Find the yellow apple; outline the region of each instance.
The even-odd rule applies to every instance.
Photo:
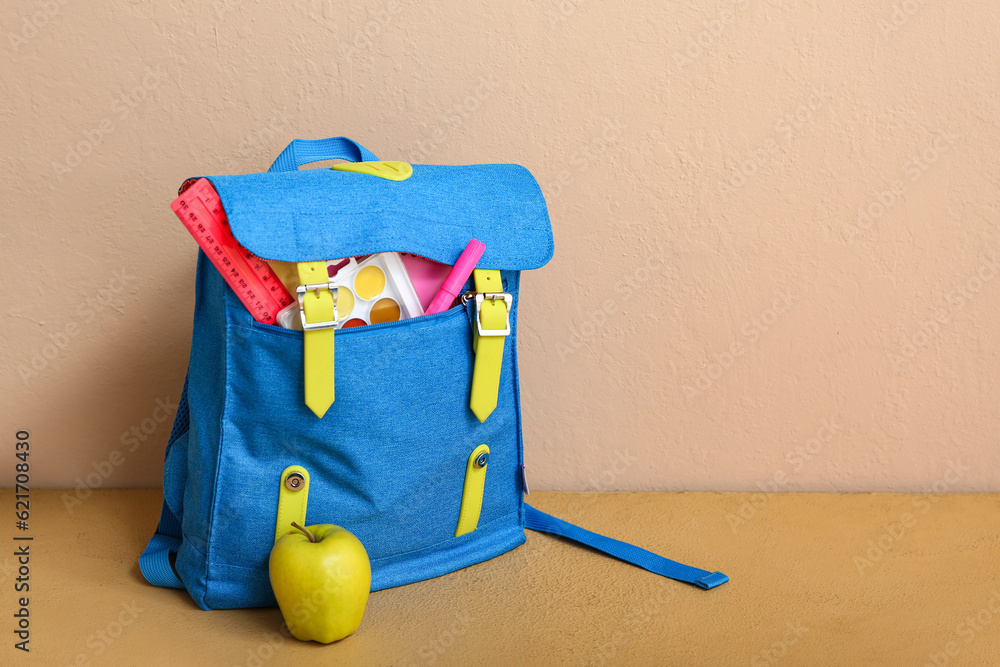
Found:
[[[350,532],[336,525],[324,524],[304,528],[293,522],[295,529],[278,539],[272,549],[269,561],[270,582],[280,609],[292,635],[301,640],[328,643],[342,639],[353,633],[361,624],[371,585],[371,569],[368,555],[360,540]]]

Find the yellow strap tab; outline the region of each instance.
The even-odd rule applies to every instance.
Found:
[[[460,514],[455,536],[457,537],[470,532],[476,529],[480,515],[485,486],[485,478],[490,450],[485,443],[475,448],[469,458],[467,465]]]
[[[400,161],[371,161],[367,162],[347,163],[340,163],[332,166],[331,169],[340,171],[351,172],[373,175],[389,180],[396,181],[400,181],[405,180],[412,175],[412,166],[406,162]]]
[[[484,422],[496,407],[504,348],[505,336],[479,336],[475,327],[473,345],[475,356],[470,396],[470,407],[480,422]],[[506,303],[502,300],[486,300],[481,304],[479,315],[483,329],[501,330],[505,329],[508,315]],[[476,293],[502,293],[503,289],[500,272],[492,269],[476,269],[473,273]]]
[[[331,327],[304,332],[303,343],[305,403],[318,417],[322,417],[334,400],[334,328]],[[308,290],[301,296],[306,323],[331,322],[335,320],[335,308],[333,294],[326,286],[329,280],[326,261],[316,261],[314,262],[301,262],[297,264],[300,286],[311,285],[323,283],[324,288]]]
[[[295,530],[290,523],[294,521],[305,528],[309,485],[309,472],[301,466],[293,465],[286,468],[281,474],[280,481],[278,506],[275,533],[275,541],[289,532]]]

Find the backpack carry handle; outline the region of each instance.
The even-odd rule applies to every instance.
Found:
[[[359,162],[378,161],[377,157],[367,149],[356,142],[346,137],[331,137],[331,138],[311,140],[295,139],[286,147],[269,168],[268,172],[284,172],[297,170],[302,166],[310,163],[334,159],[340,159],[352,162]]]

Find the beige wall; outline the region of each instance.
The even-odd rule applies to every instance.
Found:
[[[520,348],[526,459],[532,486],[545,489],[1000,490],[999,308],[1000,214],[997,209],[1000,25],[995,3],[904,0],[811,3],[777,0],[682,3],[567,0],[437,4],[387,0],[359,3],[306,0],[277,11],[248,0],[205,2],[18,0],[0,9],[0,121],[3,265],[8,316],[1,330],[2,483],[12,483],[14,431],[31,430],[33,483],[68,486],[102,468],[102,486],[157,486],[170,423],[161,407],[178,399],[189,344],[195,246],[167,206],[186,175],[262,171],[291,138],[348,134],[385,158],[433,163],[516,162],[531,168],[548,196],[557,249],[553,262],[523,280]]]

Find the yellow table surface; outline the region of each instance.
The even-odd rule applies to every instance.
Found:
[[[29,531],[16,531],[12,515],[0,561],[2,607],[0,665],[234,665],[631,664],[644,665],[1000,665],[1000,495],[788,494],[643,493],[601,494],[535,493],[528,498],[538,509],[684,562],[725,572],[732,581],[710,592],[673,582],[560,539],[529,531],[526,544],[500,557],[437,579],[372,594],[359,632],[332,646],[300,642],[280,634],[282,619],[277,608],[205,612],[197,608],[184,591],[155,588],[143,582],[136,561],[154,529],[162,497],[159,490],[99,490],[68,513],[58,490],[32,490]],[[30,534],[30,655],[14,649],[16,594],[15,534]],[[13,490],[0,490],[0,505],[14,510]]]

